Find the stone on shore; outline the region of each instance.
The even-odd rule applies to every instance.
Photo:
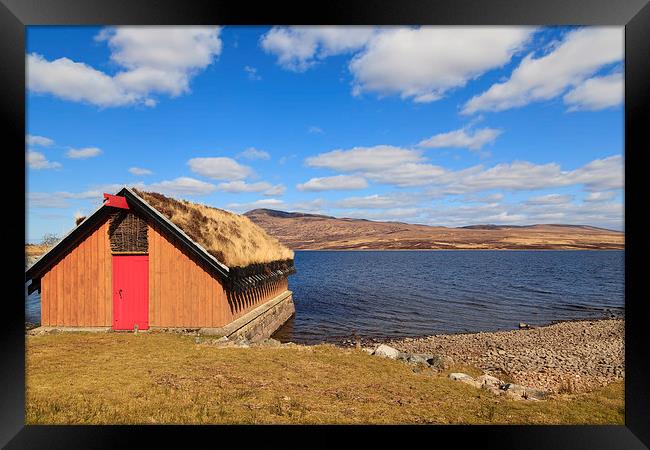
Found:
[[[373,354],[377,356],[393,359],[397,359],[400,355],[400,351],[394,348],[384,344],[380,344],[375,350]]]
[[[477,387],[481,387],[480,383],[470,376],[466,374],[462,373],[451,373],[449,376],[450,379],[455,381],[459,381],[472,386]]]

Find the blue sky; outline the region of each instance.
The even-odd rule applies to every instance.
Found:
[[[257,207],[436,225],[571,223],[623,229],[623,28],[411,27],[225,27],[132,27],[27,27],[27,124],[26,137],[27,193],[27,241],[37,241],[46,233],[65,234],[74,224],[74,216],[91,213],[102,202],[102,192],[114,192],[122,185],[131,185],[241,213]]]

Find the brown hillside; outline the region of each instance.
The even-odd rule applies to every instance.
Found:
[[[624,249],[624,233],[590,226],[572,225],[547,225],[513,226],[480,225],[460,228],[409,224],[396,222],[381,222],[277,211],[262,209],[257,209],[244,213],[247,217],[290,248],[296,249]]]

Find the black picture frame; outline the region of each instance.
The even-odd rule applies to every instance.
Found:
[[[625,426],[470,426],[407,427],[410,438],[426,438],[433,445],[449,439],[456,448],[470,439],[487,448],[646,448],[650,445],[649,359],[643,343],[647,319],[643,313],[646,295],[643,292],[641,263],[644,249],[639,208],[633,209],[633,198],[640,195],[635,187],[640,181],[641,159],[649,147],[646,115],[650,99],[650,5],[647,0],[484,0],[431,1],[431,0],[378,1],[378,0],[331,0],[317,4],[212,0],[213,1],[135,0],[0,0],[0,119],[4,125],[4,158],[10,157],[6,167],[11,180],[3,197],[5,209],[8,203],[15,202],[9,222],[20,221],[16,210],[25,212],[24,192],[18,192],[21,184],[25,187],[25,27],[29,25],[221,24],[377,24],[377,25],[625,25],[625,299],[626,299],[625,363]],[[5,237],[5,245],[17,253],[11,264],[3,265],[10,288],[2,302],[2,363],[0,364],[0,444],[6,448],[83,448],[129,447],[146,433],[149,442],[179,442],[196,446],[205,439],[229,445],[223,436],[251,445],[253,439],[263,438],[265,443],[307,438],[305,445],[330,436],[332,427],[265,427],[262,434],[247,427],[25,426],[25,328],[24,328],[24,303],[16,301],[24,295],[24,230],[12,223],[7,231],[18,236]],[[372,436],[381,439],[394,432],[395,427],[372,427]],[[353,431],[367,431],[359,427],[349,427]]]

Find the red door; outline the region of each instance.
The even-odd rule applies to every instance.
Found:
[[[113,269],[113,330],[133,330],[136,326],[140,330],[145,330],[149,328],[148,317],[148,255],[113,255],[112,259]]]

